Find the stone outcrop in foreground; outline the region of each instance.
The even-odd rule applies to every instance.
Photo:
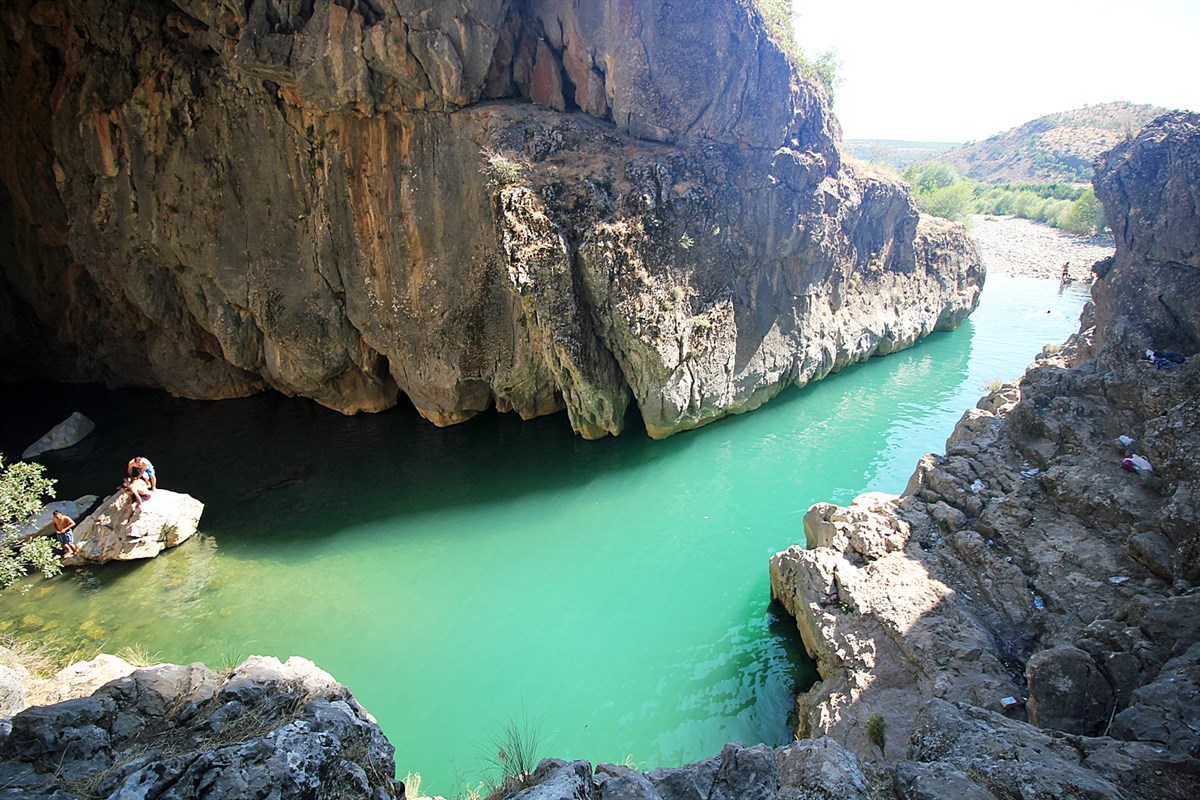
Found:
[[[1200,114],[1166,116],[1098,161],[1095,184],[1117,236],[1116,255],[1095,267],[1098,279],[1079,331],[1061,350],[1047,349],[1018,384],[993,392],[963,416],[941,456],[925,456],[902,496],[864,495],[847,508],[818,503],[804,518],[808,549],[793,547],[771,559],[772,591],[793,614],[823,679],[798,700],[798,735],[832,737],[865,759],[890,763],[899,797],[1019,797],[1190,798],[1200,782],[1200,381]],[[1151,462],[1153,470],[1124,471],[1121,462],[1134,452]],[[873,715],[885,722],[883,748],[866,731]],[[1182,363],[1148,361],[1146,350],[1179,353]]]
[[[307,660],[295,657],[282,664],[277,659],[253,656],[226,675],[200,665],[163,665],[135,670],[100,687],[90,695],[16,713],[0,740],[0,797],[65,800],[108,798],[239,800],[252,797],[367,798],[378,800],[403,796],[403,786],[394,780],[393,750],[372,717],[360,707],[348,690]]]
[[[114,560],[135,560],[155,557],[165,549],[179,545],[195,533],[204,508],[203,503],[187,494],[173,492],[160,488],[152,493],[150,499],[136,507],[127,493],[119,491],[109,497],[74,529],[79,557],[64,557],[63,564],[103,563]]]
[[[798,77],[745,0],[572,2],[561,0],[366,3],[160,0],[17,0],[0,17],[0,216],[8,255],[0,280],[0,365],[14,375],[159,387],[188,398],[224,398],[273,389],[349,413],[387,409],[404,397],[435,424],[457,423],[491,407],[528,418],[565,409],[575,430],[590,438],[619,433],[634,402],[650,435],[662,436],[756,407],[782,390],[960,323],[974,306],[984,276],[963,228],[920,217],[904,187],[841,163],[836,122],[821,91]]]

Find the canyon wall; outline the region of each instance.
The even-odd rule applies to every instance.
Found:
[[[902,186],[854,170],[839,157],[837,124],[821,91],[799,78],[747,2],[480,0],[443,3],[390,2],[17,0],[0,11],[0,262],[0,347],[6,376],[159,387],[188,398],[223,398],[274,388],[348,413],[386,409],[404,397],[435,424],[456,423],[490,407],[531,417],[566,409],[573,427],[587,438],[619,433],[632,401],[651,435],[662,436],[757,406],[781,390],[959,323],[977,302],[983,271],[961,228],[920,217]]]
[[[924,456],[902,496],[862,495],[849,508],[817,503],[804,518],[806,542],[771,559],[772,591],[795,616],[808,650],[817,659],[821,680],[798,700],[799,736],[831,736],[870,762],[887,764],[900,797],[1022,797],[1189,798],[1200,780],[1200,356],[1200,115],[1177,113],[1161,118],[1097,161],[1095,186],[1116,235],[1116,254],[1095,266],[1097,279],[1079,331],[1061,348],[1048,347],[1019,381],[985,397],[962,417],[941,456]]]

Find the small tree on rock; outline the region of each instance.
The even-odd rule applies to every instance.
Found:
[[[40,512],[45,498],[54,498],[54,480],[44,476],[44,467],[39,464],[19,461],[6,466],[0,453],[0,589],[7,587],[27,573],[31,564],[49,578],[61,572],[61,563],[52,542],[47,537],[36,537],[19,544],[10,541],[20,527]]]

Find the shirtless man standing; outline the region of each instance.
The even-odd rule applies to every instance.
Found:
[[[59,511],[54,510],[52,517],[55,538],[63,548],[64,556],[79,556],[78,549],[74,542],[73,529],[76,523],[73,519]]]

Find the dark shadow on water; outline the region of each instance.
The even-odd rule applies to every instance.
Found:
[[[155,463],[163,488],[186,492],[205,502],[202,528],[224,544],[237,541],[250,557],[289,558],[278,550],[282,543],[330,537],[347,525],[410,518],[476,504],[492,504],[583,485],[609,472],[638,469],[652,471],[656,461],[678,457],[708,436],[731,438],[751,426],[765,429],[804,413],[804,399],[812,393],[857,392],[857,403],[869,403],[878,392],[878,371],[890,371],[882,394],[941,391],[966,367],[970,347],[940,354],[938,333],[910,350],[850,367],[802,389],[789,388],[762,409],[656,442],[646,436],[634,411],[623,436],[585,442],[571,431],[563,413],[524,422],[515,415],[486,412],[461,425],[440,429],[425,421],[407,404],[382,413],[346,416],[308,401],[271,394],[220,401],[184,401],[154,390],[107,390],[99,385],[5,384],[0,409],[6,422],[0,436],[0,451],[13,459],[34,440],[73,411],[82,411],[98,425],[96,431],[74,448],[46,453],[38,459],[58,482],[58,498],[95,494],[103,497],[115,490],[130,456],[146,455]],[[930,381],[930,370],[905,366],[935,358],[938,378]],[[877,432],[872,446],[885,447],[887,437]],[[913,381],[930,384],[914,389]]]

